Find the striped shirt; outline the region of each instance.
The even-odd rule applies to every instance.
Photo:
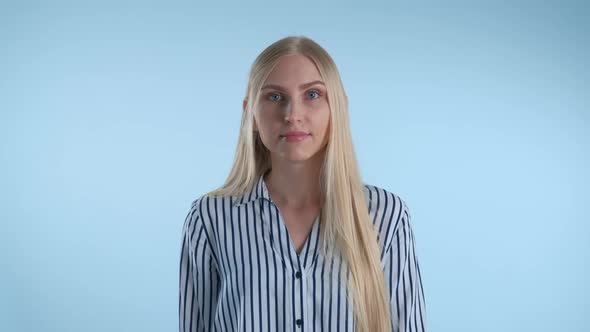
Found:
[[[348,286],[338,278],[345,273],[347,281],[351,271],[338,253],[329,259],[323,257],[320,247],[320,216],[316,217],[311,231],[299,254],[295,250],[279,210],[270,198],[264,180],[261,176],[250,192],[238,197],[220,197],[206,196],[193,201],[184,223],[180,259],[179,286],[179,328],[181,332],[212,331],[250,331],[254,332],[287,331],[355,331],[356,325],[353,308],[347,301]],[[390,301],[392,332],[424,332],[427,325],[424,295],[408,207],[399,196],[376,186],[364,184],[364,191],[371,219],[378,233],[377,239],[381,253],[381,260]]]

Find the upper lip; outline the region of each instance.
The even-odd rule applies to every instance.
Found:
[[[280,136],[302,136],[309,135],[309,133],[301,131],[291,131],[283,134]]]

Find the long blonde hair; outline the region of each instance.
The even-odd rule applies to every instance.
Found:
[[[337,68],[332,58],[322,47],[312,40],[303,36],[289,36],[275,42],[262,51],[255,60],[251,67],[246,93],[246,107],[242,114],[241,129],[233,165],[230,173],[223,186],[204,195],[219,196],[240,196],[249,191],[260,177],[271,168],[269,152],[254,132],[252,111],[256,109],[261,87],[281,56],[297,54],[306,56],[313,61],[326,85],[330,114],[329,138],[321,171],[322,206],[320,219],[322,223],[321,232],[322,253],[326,256],[332,256],[334,248],[341,255],[350,270],[349,295],[355,313],[357,330],[361,332],[373,332],[390,331],[391,327],[389,304],[380,257],[380,252],[376,236],[376,231],[369,216],[362,182],[354,151],[349,123],[348,100]],[[331,243],[337,246],[332,248]]]

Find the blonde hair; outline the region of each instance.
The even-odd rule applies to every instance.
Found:
[[[246,93],[246,107],[242,114],[241,127],[234,162],[230,173],[223,186],[204,195],[221,196],[240,196],[251,190],[257,180],[271,168],[269,152],[254,132],[252,111],[256,109],[261,87],[281,56],[297,54],[306,56],[313,61],[326,85],[327,95],[330,111],[330,120],[329,137],[321,170],[322,207],[320,219],[322,223],[321,232],[321,250],[325,257],[330,257],[333,253],[333,249],[337,250],[350,270],[349,297],[353,306],[356,319],[357,330],[363,332],[373,332],[390,331],[391,327],[389,304],[380,257],[380,251],[376,237],[376,231],[369,217],[363,186],[353,147],[348,114],[348,100],[337,68],[332,58],[322,47],[312,40],[303,36],[289,36],[275,42],[262,51],[255,60],[251,67]],[[336,249],[329,245],[335,243]]]

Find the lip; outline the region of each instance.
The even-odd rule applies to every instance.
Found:
[[[288,132],[283,135],[281,135],[281,139],[284,139],[286,142],[291,143],[299,142],[303,141],[307,139],[312,135],[310,134],[305,132],[299,131],[290,131],[292,132]]]
[[[290,131],[292,132],[288,132],[280,136],[283,137],[298,137],[307,136],[311,134],[305,132],[299,131]]]

